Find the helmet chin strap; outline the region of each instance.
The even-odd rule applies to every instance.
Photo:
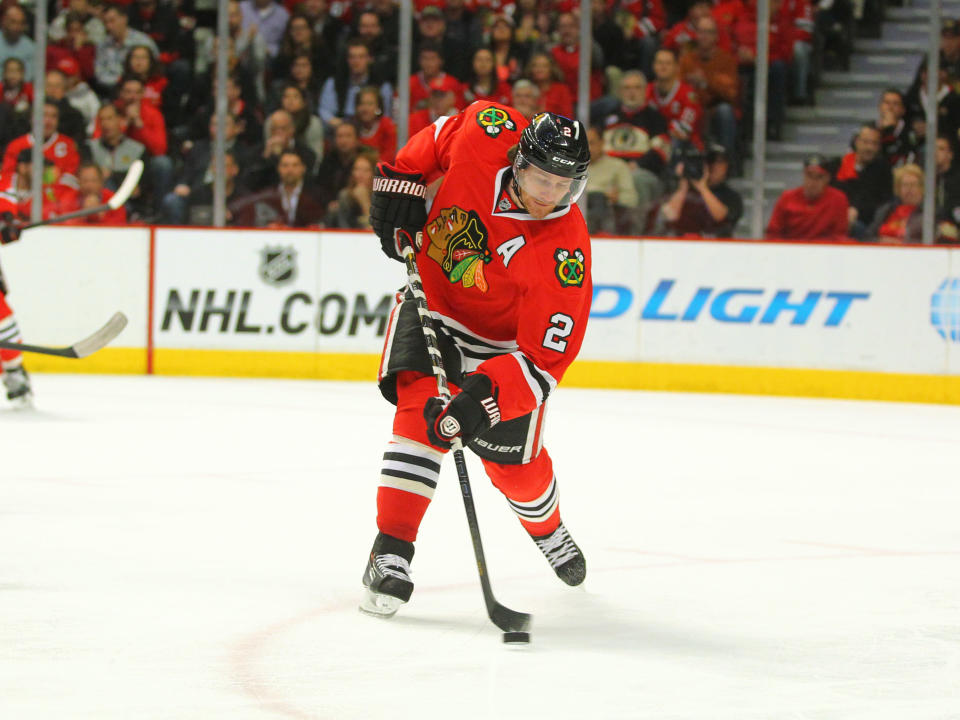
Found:
[[[522,195],[520,189],[516,170],[512,168],[511,173],[512,174],[511,181],[511,187],[516,200],[519,205],[523,210],[528,211],[522,199]]]

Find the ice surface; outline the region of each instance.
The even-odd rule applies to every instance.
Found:
[[[960,717],[960,407],[560,389],[552,400],[546,440],[556,464],[565,523],[586,553],[589,579],[581,590],[563,586],[473,461],[472,477],[493,586],[501,603],[534,614],[531,645],[509,649],[485,616],[456,477],[449,462],[416,546],[414,597],[389,621],[357,612],[366,553],[375,534],[374,505],[380,458],[390,427],[390,410],[371,383],[35,375],[36,411],[0,413],[0,719],[253,719],[652,718],[659,720],[946,720]]]

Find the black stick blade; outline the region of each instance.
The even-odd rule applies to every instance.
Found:
[[[529,632],[532,618],[530,614],[512,610],[495,601],[494,602],[488,613],[491,620],[502,632]]]

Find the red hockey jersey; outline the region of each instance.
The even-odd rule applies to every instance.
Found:
[[[692,87],[682,82],[678,81],[666,95],[661,96],[655,82],[647,85],[647,102],[648,106],[659,111],[666,121],[670,132],[674,133],[679,131],[698,147],[702,147],[700,132],[702,109],[695,92]]]
[[[43,156],[52,162],[65,174],[75,175],[81,159],[74,140],[65,135],[55,132],[43,144]],[[22,150],[33,147],[33,136],[28,133],[17,138],[10,142],[6,149],[0,170],[0,174],[7,175],[11,174],[16,170],[17,158]]]
[[[401,171],[421,173],[429,183],[442,176],[443,181],[431,207],[417,260],[432,312],[460,349],[466,371],[481,370],[500,387],[499,403],[504,420],[522,416],[537,408],[559,381],[580,350],[592,300],[590,241],[583,218],[576,205],[559,208],[542,220],[536,220],[512,202],[507,191],[512,169],[506,151],[517,143],[527,122],[517,110],[495,103],[476,101],[457,116],[441,118],[411,138],[398,154],[396,165]]]

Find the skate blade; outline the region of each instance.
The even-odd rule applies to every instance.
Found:
[[[373,616],[384,618],[392,617],[397,611],[404,601],[392,596],[373,592],[366,587],[358,609],[364,613]]]
[[[9,401],[13,410],[30,410],[34,409],[33,397],[32,393],[28,393],[11,400]]]

